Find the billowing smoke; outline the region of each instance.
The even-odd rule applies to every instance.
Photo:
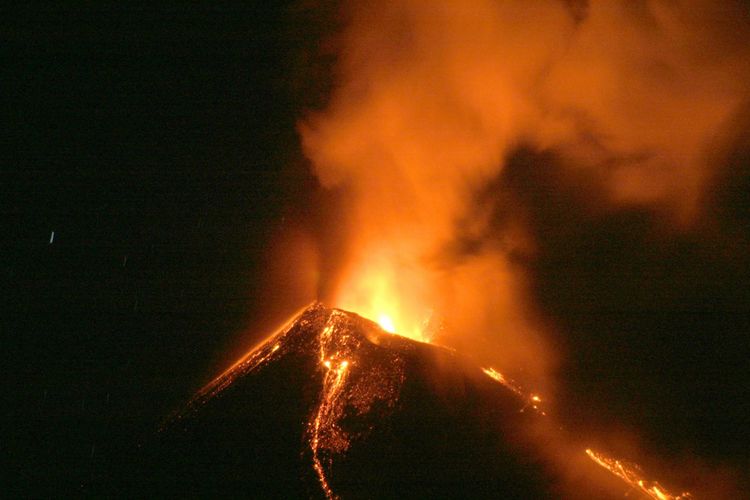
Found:
[[[688,226],[700,213],[705,186],[711,177],[710,154],[720,140],[720,132],[743,101],[744,79],[748,74],[748,44],[734,24],[741,18],[740,3],[704,1],[613,1],[609,2],[490,0],[451,1],[388,0],[380,2],[350,1],[344,7],[346,26],[339,38],[334,88],[326,109],[307,115],[300,125],[304,148],[323,186],[340,188],[348,197],[346,269],[340,271],[335,303],[371,315],[385,314],[396,329],[406,334],[422,330],[434,317],[446,327],[437,334],[439,340],[481,358],[489,356],[509,370],[525,371],[530,383],[544,387],[556,357],[544,335],[544,321],[530,302],[524,262],[533,257],[538,241],[529,233],[524,213],[501,185],[507,160],[520,146],[552,152],[570,178],[580,179],[601,210],[629,204],[656,208],[675,225]]]
[[[721,185],[741,174],[730,173],[738,128],[747,109],[747,82],[750,75],[750,13],[741,1],[685,0],[617,0],[590,3],[582,0],[387,0],[376,2],[350,0],[342,6],[343,30],[332,39],[337,51],[332,90],[324,109],[308,113],[299,124],[303,147],[321,184],[344,195],[345,216],[336,231],[343,235],[345,259],[336,265],[331,304],[368,316],[405,335],[444,343],[516,377],[528,388],[550,394],[562,393],[554,382],[568,354],[565,339],[571,328],[585,339],[578,360],[601,356],[602,363],[587,364],[601,374],[620,353],[635,355],[649,347],[651,368],[678,380],[687,373],[720,364],[739,373],[723,353],[702,362],[664,362],[660,356],[675,356],[675,344],[649,339],[633,348],[629,332],[644,328],[642,309],[666,307],[651,320],[661,329],[682,328],[680,345],[701,342],[698,332],[690,334],[690,319],[664,320],[705,304],[704,280],[725,275],[735,291],[745,275],[736,259],[746,242],[729,241],[714,230],[717,195],[738,191]],[[653,426],[677,425],[673,443],[704,421],[683,423],[661,404],[666,390],[653,390],[641,402],[655,417]],[[603,379],[619,385],[632,371],[627,362]],[[745,413],[718,410],[724,399],[717,397],[715,413],[734,423]],[[743,291],[722,293],[728,308],[739,308]],[[737,326],[721,319],[711,324],[739,338]],[[686,388],[675,400],[677,407],[697,397]],[[630,405],[637,389],[632,389],[611,411]],[[595,382],[578,388],[582,400],[587,387],[617,390]],[[708,389],[697,396],[709,401],[717,392]],[[727,259],[710,255],[721,247]],[[626,424],[643,425],[635,415]]]

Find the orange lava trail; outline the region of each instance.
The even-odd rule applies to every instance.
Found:
[[[336,421],[339,416],[340,410],[339,398],[342,394],[350,367],[349,361],[341,358],[347,354],[343,342],[337,343],[333,335],[339,313],[334,311],[329,319],[328,323],[321,333],[319,338],[321,363],[326,370],[323,382],[323,388],[320,402],[315,417],[310,423],[310,445],[313,457],[313,466],[325,495],[329,499],[339,498],[333,492],[327,479],[324,462],[321,458],[321,448],[329,451],[344,450],[349,444],[344,436],[337,432]]]
[[[324,387],[321,402],[313,422],[311,445],[313,456],[313,465],[322,487],[328,499],[338,498],[333,493],[327,480],[323,464],[319,455],[319,451],[321,427],[326,424],[330,424],[334,413],[334,406],[344,384],[348,370],[348,361],[343,361],[336,367],[331,367],[329,362],[326,366],[328,370],[324,380]]]
[[[231,378],[227,376],[235,372],[240,365],[246,365],[252,369],[262,364],[269,359],[274,352],[279,349],[279,343],[275,344],[271,352],[261,356],[264,347],[268,345],[272,340],[282,336],[291,328],[296,320],[303,312],[311,307],[316,302],[314,301],[302,308],[296,311],[278,328],[274,332],[259,343],[221,373],[199,391],[198,395],[210,392],[214,393],[218,392],[231,382]]]
[[[489,368],[482,368],[482,371],[488,376],[504,386],[516,394],[523,397],[524,395],[523,391],[515,384],[507,379],[504,375],[495,369],[491,367]]]
[[[647,480],[643,477],[642,473],[637,465],[628,463],[614,458],[608,457],[603,454],[586,448],[586,453],[594,462],[622,480],[631,487],[640,491],[651,498],[658,500],[686,500],[694,498],[689,492],[684,492],[678,495],[673,495],[657,482]]]
[[[504,376],[502,373],[491,367],[487,368],[482,368],[482,370],[485,374],[511,391],[525,401],[525,405],[519,411],[523,412],[530,407],[537,412],[546,416],[546,412],[540,409],[542,403],[542,399],[538,394],[528,393],[513,381]]]

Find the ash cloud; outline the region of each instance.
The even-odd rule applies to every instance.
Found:
[[[715,411],[738,395],[708,387],[681,387],[675,395],[663,381],[679,386],[679,378],[721,364],[728,370],[710,379],[720,386],[745,380],[733,351],[747,352],[747,324],[728,320],[724,313],[749,309],[741,283],[748,274],[746,215],[747,158],[743,140],[747,111],[747,80],[750,75],[750,13],[741,1],[655,0],[597,2],[578,1],[347,1],[343,6],[344,29],[333,38],[337,57],[328,105],[306,115],[299,125],[304,150],[322,184],[346,194],[346,220],[341,221],[347,265],[337,276],[340,286],[350,286],[362,265],[385,261],[399,301],[414,309],[427,303],[444,321],[443,343],[520,375],[529,386],[588,403],[603,412],[602,423],[622,412],[628,425],[655,430],[673,423],[674,411],[696,396],[709,398]],[[662,444],[667,448],[685,446],[707,422],[686,411]],[[724,304],[696,323],[684,316],[685,311],[700,309],[708,300]],[[694,361],[709,335],[721,339],[706,361]],[[749,413],[735,407],[720,422],[731,426]],[[657,416],[651,423],[627,410],[634,403]],[[616,402],[610,410],[593,395],[607,392]],[[647,390],[620,387],[631,378],[645,382]],[[713,436],[717,442],[743,453],[727,436]]]
[[[299,124],[304,148],[323,186],[342,188],[352,197],[348,224],[350,257],[354,262],[376,255],[399,263],[403,270],[417,268],[410,296],[437,306],[454,332],[487,331],[487,325],[509,325],[494,336],[518,367],[535,367],[536,376],[547,372],[555,357],[537,332],[541,326],[528,298],[527,274],[512,256],[532,255],[539,244],[510,197],[496,196],[479,204],[476,195],[503,176],[507,160],[521,143],[537,150],[554,151],[567,167],[561,178],[580,178],[600,211],[629,205],[652,208],[675,224],[688,227],[701,217],[706,186],[713,173],[707,155],[719,144],[721,131],[743,102],[748,71],[747,16],[738,3],[651,1],[630,2],[494,1],[408,1],[349,2],[344,5],[346,27],[340,36],[334,86],[327,108],[309,115]],[[497,212],[509,213],[499,236],[485,238]],[[467,241],[470,251],[456,253]],[[463,344],[464,334],[453,339]]]

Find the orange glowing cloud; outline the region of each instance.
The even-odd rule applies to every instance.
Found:
[[[499,196],[486,207],[477,205],[476,193],[503,174],[504,160],[519,143],[556,152],[577,175],[588,175],[610,204],[645,204],[659,208],[679,223],[688,224],[698,214],[709,167],[706,158],[723,126],[743,99],[743,80],[748,71],[747,45],[721,33],[733,7],[715,8],[713,2],[648,1],[644,2],[502,1],[396,0],[380,2],[346,2],[348,25],[340,37],[336,87],[325,110],[307,115],[299,126],[304,148],[323,186],[343,188],[350,200],[346,223],[348,255],[333,302],[378,320],[388,328],[424,341],[437,334],[425,330],[426,323],[443,322],[442,341],[485,356],[490,351],[512,368],[523,369],[533,380],[543,380],[556,363],[526,289],[526,271],[511,255],[534,248],[521,220],[511,220],[493,242],[485,242],[492,211],[514,208]],[[475,243],[471,251],[446,252],[467,238]]]
[[[533,261],[537,242],[514,199],[499,187],[508,158],[520,147],[549,152],[558,159],[564,176],[583,180],[596,211],[625,206],[647,206],[681,229],[699,219],[717,148],[727,127],[746,99],[744,87],[750,72],[750,43],[732,26],[741,6],[733,2],[664,0],[589,2],[574,0],[433,0],[389,0],[374,2],[353,0],[345,3],[346,27],[339,37],[335,87],[324,110],[309,113],[299,124],[303,147],[322,186],[340,189],[348,201],[342,232],[346,234],[346,257],[330,304],[368,316],[386,329],[418,340],[443,343],[500,370],[527,387],[554,399],[554,374],[562,351],[554,346],[546,319],[532,299],[527,262]],[[563,465],[573,453],[563,445],[550,445],[550,455]]]

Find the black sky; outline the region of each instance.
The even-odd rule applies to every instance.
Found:
[[[247,328],[270,321],[263,313],[279,290],[268,291],[266,246],[290,224],[307,224],[322,232],[327,226],[320,214],[330,199],[317,186],[300,155],[295,123],[304,108],[322,105],[329,85],[328,60],[317,44],[333,27],[330,15],[277,4],[186,6],[182,3],[134,6],[98,2],[85,9],[50,8],[4,13],[1,20],[3,132],[0,156],[2,226],[0,276],[3,292],[2,344],[6,370],[3,407],[5,479],[10,496],[76,490],[117,464],[118,451],[153,426],[253,338]],[[596,426],[615,419],[638,430],[662,453],[689,451],[740,468],[750,465],[747,427],[750,422],[750,336],[748,181],[748,142],[740,131],[711,192],[707,220],[689,233],[677,233],[645,208],[601,213],[575,183],[556,175],[556,156],[526,150],[515,153],[497,188],[511,191],[528,214],[542,250],[529,267],[539,305],[556,324],[557,339],[568,355],[563,366],[569,419]]]
[[[12,495],[37,490],[44,494],[78,487],[110,466],[116,450],[151,428],[232,355],[233,349],[253,340],[239,335],[258,313],[267,240],[282,228],[289,213],[303,213],[314,184],[296,158],[294,90],[288,63],[294,44],[300,45],[306,29],[292,30],[290,11],[285,6],[263,7],[257,2],[187,7],[183,3],[136,6],[97,2],[85,8],[56,7],[4,13],[0,31],[3,49],[2,223],[3,357],[7,356],[4,458],[10,473],[2,473]]]
[[[514,193],[516,206],[529,215],[536,241],[541,243],[538,253],[527,265],[533,279],[535,299],[555,327],[554,341],[562,353],[560,372],[563,387],[561,405],[570,425],[603,430],[625,427],[641,436],[645,446],[665,455],[685,457],[695,455],[719,462],[727,460],[744,466],[748,459],[748,439],[744,431],[750,417],[748,359],[750,352],[750,295],[747,283],[750,278],[749,229],[747,217],[746,169],[716,165],[718,170],[732,173],[714,184],[705,212],[692,228],[681,228],[657,209],[642,207],[606,208],[590,178],[568,176],[555,155],[521,150],[509,161],[502,187]],[[728,161],[743,165],[747,152],[738,141]]]

